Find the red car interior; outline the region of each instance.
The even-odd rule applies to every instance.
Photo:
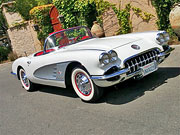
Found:
[[[34,56],[39,56],[52,52],[56,50],[54,49],[50,49],[46,50],[45,54],[44,51],[37,52]],[[69,43],[67,36],[66,38],[63,38],[65,39],[61,40],[59,44],[60,44],[59,48],[61,48],[65,46]],[[90,37],[88,36],[84,36],[80,39],[83,40],[84,40]]]
[[[44,51],[39,51],[41,52],[37,52],[34,56],[39,56],[44,54],[44,53]],[[51,51],[55,51],[55,49],[50,49],[46,50],[46,51],[45,55],[47,53],[53,52]]]

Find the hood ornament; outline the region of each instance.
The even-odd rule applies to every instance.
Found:
[[[140,46],[134,44],[130,46],[132,47],[132,48],[136,50],[139,50],[140,48]]]

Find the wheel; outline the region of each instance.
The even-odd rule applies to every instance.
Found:
[[[76,93],[83,101],[90,102],[94,102],[98,100],[102,95],[103,94],[103,90],[99,88],[99,87],[94,84],[94,83],[90,78],[89,74],[81,67],[77,67],[73,69],[71,76],[71,82],[74,89]]]
[[[25,70],[21,68],[19,71],[19,75],[21,83],[24,89],[28,91],[33,91],[34,89],[34,84],[27,78]]]

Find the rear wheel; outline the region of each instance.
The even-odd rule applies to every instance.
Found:
[[[25,70],[21,68],[19,71],[19,75],[21,83],[24,89],[28,91],[33,91],[34,89],[34,85],[27,77]]]
[[[71,79],[72,85],[77,95],[83,100],[87,102],[94,102],[98,100],[102,95],[103,94],[103,90],[99,88],[99,87],[94,84],[94,83],[90,78],[89,74],[81,67],[78,67],[74,68],[71,75]]]

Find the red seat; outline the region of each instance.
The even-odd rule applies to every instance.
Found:
[[[83,40],[89,38],[89,36],[84,36],[80,39]]]

